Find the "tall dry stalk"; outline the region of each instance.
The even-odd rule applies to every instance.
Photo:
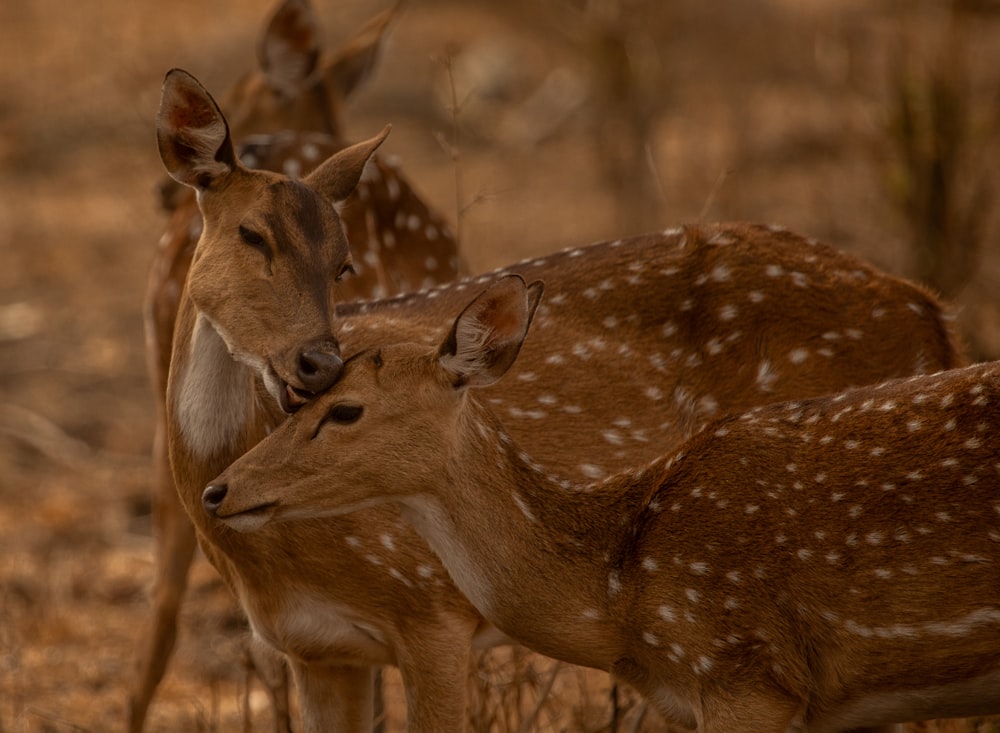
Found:
[[[932,32],[941,33],[929,50],[922,50],[919,35],[907,31],[902,18],[913,10],[911,6],[901,7],[900,35],[889,61],[885,141],[889,153],[886,163],[886,186],[889,197],[907,227],[914,252],[916,277],[950,298],[955,298],[972,278],[978,266],[991,211],[996,201],[990,154],[1000,130],[1000,108],[995,109],[984,124],[974,106],[969,62],[967,17],[959,0],[949,0],[945,13],[946,21]]]
[[[672,4],[661,0],[567,0],[562,11],[562,19],[582,57],[587,59],[595,98],[593,106],[593,148],[604,179],[618,201],[620,223],[618,229],[625,233],[645,232],[664,225],[662,211],[664,203],[663,187],[653,161],[656,126],[669,105],[669,73],[661,48],[677,13]]]

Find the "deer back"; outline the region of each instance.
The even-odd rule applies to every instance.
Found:
[[[695,226],[568,250],[514,265],[480,277],[379,303],[343,306],[339,314],[343,352],[349,354],[402,338],[409,329],[415,339],[434,343],[469,297],[505,273],[544,280],[546,291],[518,360],[501,383],[482,395],[520,442],[530,446],[538,460],[574,478],[600,478],[622,467],[652,460],[665,445],[676,444],[718,416],[768,402],[812,396],[895,377],[950,368],[965,362],[949,313],[933,295],[917,285],[882,273],[856,258],[790,232],[757,225],[736,223]]]

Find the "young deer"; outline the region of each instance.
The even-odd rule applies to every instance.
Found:
[[[545,655],[610,671],[642,691],[671,724],[700,731],[841,731],[861,725],[1000,712],[1000,370],[1000,362],[864,387],[830,396],[762,407],[721,419],[643,467],[590,482],[553,472],[524,450],[488,403],[472,393],[495,383],[510,369],[523,343],[543,288],[513,275],[499,280],[467,306],[438,346],[389,340],[351,355],[338,382],[221,474],[201,497],[207,515],[219,525],[243,532],[267,531],[275,520],[311,521],[392,502],[433,548],[461,591],[504,633]],[[533,349],[553,356],[565,352],[543,334]],[[589,378],[594,395],[614,387]],[[643,411],[630,403],[620,412],[640,418]]]
[[[158,130],[169,170],[198,188],[206,224],[180,298],[165,405],[170,457],[180,501],[197,528],[199,543],[241,601],[257,640],[287,656],[297,683],[306,730],[362,731],[371,728],[372,666],[397,663],[403,676],[411,731],[457,731],[463,728],[469,647],[496,644],[502,639],[453,586],[436,557],[391,509],[326,520],[298,522],[248,535],[233,532],[204,516],[200,497],[205,485],[286,418],[278,404],[294,410],[319,386],[300,384],[296,357],[310,341],[326,345],[333,374],[335,342],[347,353],[391,339],[435,339],[475,288],[496,275],[376,302],[346,304],[329,313],[321,305],[330,280],[347,260],[339,234],[319,247],[318,228],[337,233],[334,208],[323,204],[313,186],[327,187],[341,165],[359,174],[365,145],[324,164],[303,182],[242,167],[236,160],[221,112],[195,81],[180,71],[167,77]],[[681,229],[572,250],[512,266],[510,270],[547,279],[550,296],[537,321],[548,351],[526,349],[513,376],[492,393],[493,404],[512,420],[512,430],[552,468],[588,479],[651,460],[665,444],[676,444],[718,413],[954,365],[962,360],[939,302],[919,288],[879,272],[852,257],[773,228],[733,224]]]

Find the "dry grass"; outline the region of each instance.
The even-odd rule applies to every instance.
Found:
[[[437,141],[453,132],[441,57],[451,55],[459,79],[462,205],[463,245],[473,269],[484,270],[521,257],[704,216],[777,222],[853,251],[902,274],[932,273],[910,246],[924,229],[899,217],[899,199],[887,197],[883,167],[872,167],[872,139],[917,161],[901,169],[915,191],[928,164],[900,132],[886,133],[884,113],[897,101],[899,129],[933,123],[917,116],[934,77],[925,75],[918,97],[890,96],[883,82],[899,20],[892,6],[868,0],[828,0],[822,3],[752,0],[718,8],[693,0],[666,3],[565,0],[495,3],[427,0],[407,5],[376,79],[351,109],[349,133],[357,139],[393,121],[387,152],[400,155],[412,180],[443,211],[455,217],[455,164]],[[119,730],[152,571],[148,474],[153,402],[145,378],[139,305],[150,255],[162,224],[153,189],[161,174],[151,131],[162,75],[171,65],[189,68],[213,90],[224,89],[249,62],[256,29],[272,0],[150,3],[101,0],[76,4],[39,0],[0,4],[0,247],[6,266],[0,269],[0,733]],[[267,698],[247,677],[241,650],[245,624],[213,571],[201,560],[194,571],[176,660],[154,704],[149,731],[268,731]],[[953,117],[956,194],[945,210],[969,209],[957,231],[974,232],[974,266],[943,258],[973,283],[960,291],[962,325],[976,331],[982,352],[1000,355],[1000,313],[991,294],[1000,280],[995,199],[975,195],[961,166],[978,163],[996,126],[1000,25],[994,9],[964,28],[963,61],[949,82],[962,92]],[[607,676],[565,667],[552,677],[550,662],[516,650],[500,650],[478,660],[470,681],[475,693],[472,714],[476,731],[627,731],[660,727],[625,690],[613,715]],[[341,0],[319,11],[333,41],[344,37],[376,9],[361,0]],[[940,7],[925,1],[906,14],[912,39],[935,39]],[[403,730],[398,674],[389,672],[387,730]],[[962,723],[927,730],[998,730],[994,724]]]

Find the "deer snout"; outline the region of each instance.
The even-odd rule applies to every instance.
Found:
[[[253,500],[253,496],[245,496],[241,497],[234,495],[231,500],[227,502],[229,495],[229,486],[225,483],[213,483],[204,490],[202,496],[203,507],[207,514],[231,528],[241,532],[254,532],[270,522],[274,518],[276,502],[265,502],[254,504],[250,506],[240,506],[240,499]]]
[[[203,491],[202,500],[203,506],[206,512],[212,516],[216,516],[228,493],[228,484],[211,484]]]
[[[323,339],[308,343],[300,350],[296,360],[297,375],[303,389],[313,394],[317,394],[326,390],[334,384],[340,375],[343,365],[338,344],[327,339]]]

